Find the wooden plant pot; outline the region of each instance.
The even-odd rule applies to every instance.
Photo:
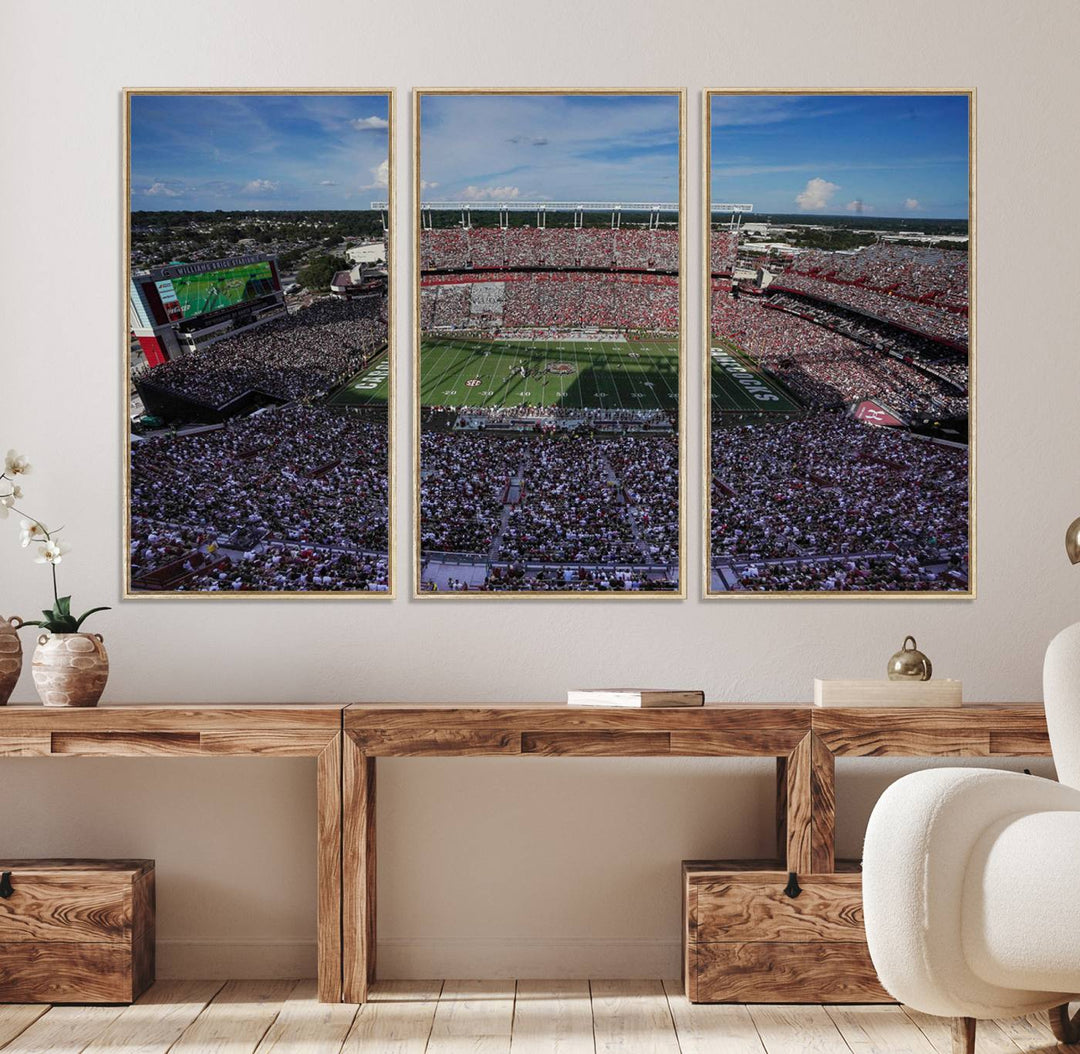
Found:
[[[100,634],[81,633],[65,634],[42,633],[32,658],[32,672],[36,690],[44,705],[58,707],[94,707],[102,695],[108,678],[109,660]]]
[[[16,630],[22,626],[22,620],[15,615],[8,619],[0,618],[0,705],[5,705],[10,697],[21,672],[23,656],[21,641]]]

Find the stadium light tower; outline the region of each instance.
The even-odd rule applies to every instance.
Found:
[[[736,203],[719,202],[710,204],[710,226],[711,224],[711,217],[717,213],[729,213],[728,229],[735,232],[741,231],[741,224],[744,213],[752,213],[754,206],[750,203]]]

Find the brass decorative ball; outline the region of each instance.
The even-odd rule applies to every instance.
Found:
[[[904,640],[901,650],[894,654],[889,661],[887,671],[889,679],[895,681],[926,681],[932,678],[932,665],[929,659],[923,652],[919,651],[914,637],[908,635]]]

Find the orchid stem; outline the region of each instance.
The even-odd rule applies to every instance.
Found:
[[[54,593],[54,602],[58,604],[58,595],[57,580],[56,567],[55,563],[51,563],[52,576]]]

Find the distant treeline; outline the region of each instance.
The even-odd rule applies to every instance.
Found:
[[[771,214],[754,212],[743,215],[743,223],[767,223],[780,226],[816,226],[847,230],[872,230],[899,233],[906,231],[942,236],[948,235],[967,236],[969,225],[967,219],[938,219],[918,217],[879,217],[868,214],[859,214],[843,216],[820,216],[803,213],[795,214]],[[727,220],[730,213],[713,213],[713,222],[719,224]]]
[[[324,236],[337,235],[341,237],[382,237],[382,220],[379,212],[372,210],[252,210],[228,211],[224,210],[202,211],[180,210],[158,211],[139,210],[131,213],[133,229],[146,228],[168,228],[173,230],[210,225],[218,232],[220,228],[228,228],[228,235],[238,232],[240,236],[257,238],[266,234],[266,227],[272,225],[277,237],[301,239],[310,236],[309,224],[316,224]]]

